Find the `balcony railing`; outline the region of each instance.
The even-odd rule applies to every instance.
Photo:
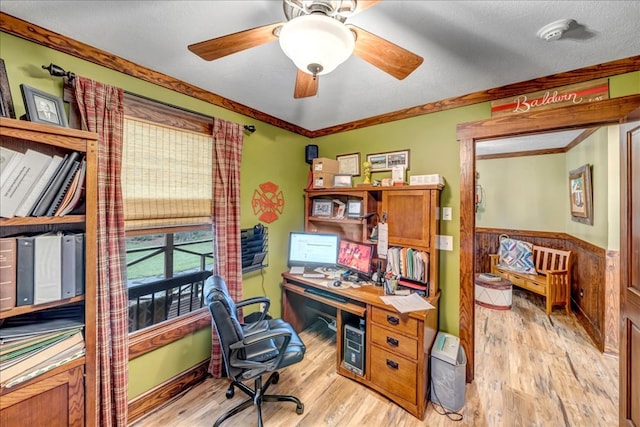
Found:
[[[143,284],[131,286],[128,290],[129,298],[129,333],[179,316],[198,309],[204,306],[204,299],[203,290],[205,281],[212,273],[208,269],[167,279],[163,279]]]

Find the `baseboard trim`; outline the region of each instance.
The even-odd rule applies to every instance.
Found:
[[[205,379],[208,375],[208,371],[209,359],[169,379],[163,383],[129,401],[128,404],[128,424],[131,424],[151,412],[170,402],[177,397]]]

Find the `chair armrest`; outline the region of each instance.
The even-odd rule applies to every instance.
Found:
[[[255,328],[265,319],[270,307],[270,299],[264,295],[259,297],[254,297],[246,299],[236,303],[236,308],[240,308],[251,305],[258,304],[264,304],[264,307],[262,311],[260,311],[260,316],[258,320],[247,325],[246,326],[246,331],[251,332]]]
[[[490,267],[492,267],[498,264],[499,262],[499,255],[497,254],[489,254],[490,260]]]
[[[257,333],[247,337],[242,341],[237,342],[229,346],[232,351],[231,363],[234,367],[247,368],[260,368],[270,370],[279,365],[280,362],[291,339],[291,330],[284,328],[277,328]],[[276,338],[282,338],[282,342],[277,349],[277,355],[270,359],[262,361],[249,359],[240,359],[236,356],[243,350],[247,350],[254,346],[264,342],[272,340]],[[246,373],[243,375],[252,375],[255,373]]]

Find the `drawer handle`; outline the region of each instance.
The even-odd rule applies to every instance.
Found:
[[[389,345],[397,347],[399,343],[400,342],[396,339],[387,336],[386,341]]]
[[[398,369],[398,363],[389,359],[387,359],[386,362],[387,366],[388,366],[393,369]]]
[[[395,316],[389,315],[387,315],[387,320],[390,324],[394,325],[398,325],[399,323],[399,318]]]

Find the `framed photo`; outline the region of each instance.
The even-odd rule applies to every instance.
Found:
[[[348,154],[336,156],[336,160],[338,161],[339,165],[339,174],[348,174],[352,176],[360,176],[360,153],[351,153],[353,154]]]
[[[363,214],[363,204],[362,200],[348,200],[347,203],[347,216],[350,217],[361,217]]]
[[[67,119],[62,98],[55,96],[26,85],[22,84],[20,85],[28,120],[34,122],[64,127],[68,127]]]
[[[0,116],[5,117],[16,118],[7,74],[6,71],[4,60],[0,59]]]
[[[401,166],[405,168],[405,171],[409,169],[409,150],[407,150],[392,152],[369,154],[367,156],[367,161],[371,163],[371,172],[390,171],[395,166]]]
[[[334,175],[334,181],[333,186],[336,187],[352,187],[352,175],[348,174],[338,174]]]
[[[312,206],[312,216],[323,217],[331,217],[333,208],[333,200],[314,199]]]
[[[586,224],[593,225],[593,208],[592,191],[591,168],[589,164],[586,164],[569,172],[569,195],[571,220]]]

